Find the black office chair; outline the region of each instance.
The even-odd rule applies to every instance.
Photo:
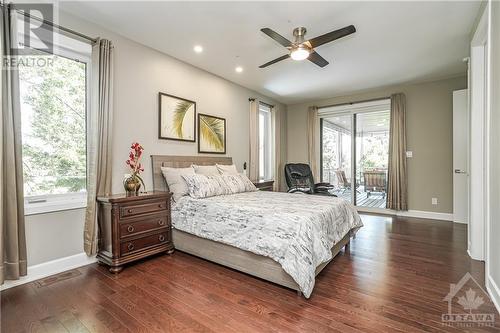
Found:
[[[313,175],[310,168],[308,164],[298,163],[285,164],[285,176],[288,187],[288,193],[301,193],[317,195],[321,195],[332,196],[336,197],[336,195],[328,192],[334,188],[332,184],[326,183],[314,183]]]

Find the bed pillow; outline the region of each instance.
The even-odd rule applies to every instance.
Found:
[[[220,175],[211,175],[207,176],[200,174],[194,174],[190,175],[182,175],[187,185],[189,196],[199,199],[227,194],[227,187],[224,181]]]
[[[192,167],[183,168],[161,167],[162,173],[167,183],[170,192],[172,192],[174,201],[178,201],[182,196],[188,195],[188,187],[185,181],[182,177],[182,175],[194,175],[195,173]]]
[[[239,174],[237,169],[235,165],[234,164],[230,165],[226,165],[216,164],[216,166],[220,174],[231,174],[235,175]]]
[[[226,184],[227,193],[232,194],[244,192],[251,192],[257,190],[253,183],[243,174],[235,174],[237,175],[229,174],[225,174],[221,176]]]
[[[214,165],[206,165],[208,166],[201,165],[197,165],[193,164],[192,167],[193,168],[195,173],[207,176],[212,175],[218,175],[220,174],[216,166]]]

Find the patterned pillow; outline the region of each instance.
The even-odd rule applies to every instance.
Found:
[[[225,183],[219,175],[213,175],[207,176],[200,174],[195,174],[193,175],[182,175],[187,185],[189,195],[194,198],[198,199],[227,194],[227,188]]]
[[[242,173],[238,175],[241,178],[245,185],[245,191],[247,192],[251,192],[259,190],[256,187],[250,179],[243,173]]]
[[[229,174],[225,174],[220,177],[225,181],[227,189],[227,193],[230,194],[255,191],[257,190],[253,184],[245,175],[241,174],[235,174],[237,175]]]

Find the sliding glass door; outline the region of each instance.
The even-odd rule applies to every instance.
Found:
[[[320,110],[321,128],[321,177],[323,182],[328,182],[334,185],[333,193],[357,206],[379,209],[386,208],[388,169],[389,133],[390,115],[390,105],[388,99],[365,105],[350,105],[343,107],[333,107]]]
[[[321,156],[322,182],[327,182],[335,185],[335,193],[338,195],[351,202],[351,197],[350,192],[352,180],[352,148],[351,144],[352,130],[352,123],[350,115],[338,115],[338,116],[321,119]]]

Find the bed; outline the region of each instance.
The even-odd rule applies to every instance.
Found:
[[[172,207],[172,238],[176,249],[237,270],[303,293],[306,298],[310,297],[314,284],[314,278],[343,248],[348,246],[350,239],[362,225],[361,221],[351,205],[340,199],[319,198],[307,195],[258,191],[203,199],[184,197]],[[304,235],[293,241],[298,243],[287,247],[286,238],[290,236],[287,230],[280,229],[280,223],[298,221],[301,213],[307,216],[322,216],[313,214],[326,214],[328,218],[349,219],[348,223],[340,223],[333,236],[327,239],[319,238],[312,242],[315,251],[303,251],[307,247],[299,242],[305,243],[311,238],[315,238],[318,232],[313,228],[329,228],[327,224],[310,223],[320,227],[309,228],[304,232],[295,230],[293,235]],[[153,185],[155,190],[165,191],[169,189],[160,170],[162,166],[181,168],[195,164],[199,165],[232,164],[231,157],[178,156],[152,155]],[[270,242],[267,236],[269,228],[273,228],[273,224],[277,224],[271,233],[284,239],[277,238]],[[285,204],[295,199],[295,203],[306,201],[292,210]],[[325,210],[325,206],[333,203],[341,208]],[[331,248],[327,254],[316,249],[325,248],[324,244],[329,244],[327,248]],[[297,228],[308,224],[296,222]],[[220,220],[224,216],[230,223]],[[302,267],[307,267],[309,271],[303,271]],[[301,195],[300,202],[296,199]]]

